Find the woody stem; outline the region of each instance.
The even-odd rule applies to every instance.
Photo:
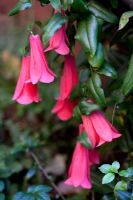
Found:
[[[30,154],[33,159],[37,165],[39,169],[42,173],[44,177],[48,180],[53,188],[58,194],[61,198],[63,200],[65,200],[64,196],[62,194],[58,188],[55,184],[51,179],[46,171],[43,167],[40,161],[33,151],[30,151]]]

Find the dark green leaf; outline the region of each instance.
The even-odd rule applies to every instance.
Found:
[[[110,23],[117,23],[118,21],[117,17],[110,11],[102,6],[96,2],[94,1],[92,1],[88,3],[88,10],[95,15],[95,16],[100,18],[104,20],[105,21],[109,22]]]
[[[100,110],[99,106],[91,102],[81,101],[78,106],[79,106],[80,111],[82,115],[88,115],[95,111]]]
[[[32,5],[31,0],[20,0],[16,5],[8,14],[10,16],[14,15],[20,12],[21,11],[25,10],[31,7]]]
[[[64,15],[63,17],[60,13],[55,14],[53,17],[52,17],[48,23],[44,28],[43,41],[46,45],[49,40],[61,26],[65,23],[66,23],[67,19]]]
[[[75,39],[77,39],[81,44],[85,52],[88,53],[90,52],[90,46],[88,38],[87,28],[86,25],[86,21],[84,20],[85,21],[81,21],[78,25],[77,33],[75,37]]]
[[[53,8],[57,10],[60,10],[62,6],[61,3],[61,1],[59,0],[50,0],[50,2]]]
[[[93,68],[97,68],[101,67],[104,61],[104,56],[103,47],[101,43],[99,43],[95,54],[93,57],[90,57],[89,56],[88,61]]]
[[[36,196],[36,199],[39,200],[50,200],[50,196],[46,193],[42,191],[40,192],[38,192]]]
[[[113,173],[108,173],[105,175],[104,176],[102,180],[102,184],[106,184],[112,182],[114,180],[115,176]]]
[[[74,0],[74,3],[72,5],[72,10],[73,12],[77,12],[78,10],[78,13],[82,13],[84,15],[85,12],[86,14],[88,10],[85,2],[83,1],[85,0]]]
[[[5,186],[3,181],[0,181],[0,192],[2,192],[3,191]]]
[[[111,3],[113,8],[117,8],[118,6],[118,0],[111,0]]]
[[[117,73],[115,69],[114,70],[113,66],[108,63],[105,62],[102,66],[98,72],[100,74],[114,78],[118,77],[117,76]]]
[[[92,58],[95,54],[97,49],[98,37],[98,23],[97,19],[94,15],[90,15],[86,21],[86,25],[87,35],[89,41],[90,51],[90,55]]]
[[[104,107],[106,104],[106,102],[103,89],[101,87],[101,83],[102,85],[100,78],[98,74],[93,74],[91,78],[90,77],[88,85],[93,97],[101,107]]]
[[[95,16],[91,15],[90,15],[87,20],[86,20],[79,22],[78,27],[77,33],[75,37],[81,44],[83,48],[86,53],[89,53],[90,57],[94,56],[95,53],[97,48],[98,29],[98,22]]]
[[[84,130],[81,135],[78,136],[78,141],[84,146],[89,149],[92,149],[92,145],[90,140],[88,136]]]
[[[132,54],[129,65],[127,72],[125,76],[124,81],[122,85],[121,89],[124,95],[127,95],[133,88],[133,54]]]

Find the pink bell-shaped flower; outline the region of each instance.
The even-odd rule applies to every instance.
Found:
[[[76,67],[75,62],[74,56],[68,55],[66,56],[65,57],[65,62],[63,72],[60,83],[60,94],[58,98],[57,99],[57,103],[52,110],[53,113],[56,113],[59,118],[64,121],[70,119],[72,116],[74,107],[76,106],[77,102],[78,101],[71,101],[70,99],[70,95],[73,89],[76,85],[78,82],[78,75]]]
[[[73,155],[71,164],[69,170],[69,175],[68,173],[69,178],[65,181],[65,184],[72,185],[76,187],[80,186],[84,188],[89,189],[91,188],[90,169],[92,165],[93,164],[98,164],[99,162],[99,155],[96,150],[89,150],[78,142],[77,142]],[[83,129],[84,129],[82,123],[79,127],[80,131],[80,135],[82,133]]]
[[[93,112],[89,115],[88,116],[84,115],[83,114],[82,119],[84,127],[84,128],[91,142],[93,147],[99,146],[105,143],[106,142],[110,142],[114,139],[120,137],[121,135],[112,125],[104,116],[101,112],[97,111],[95,112]]]
[[[16,100],[18,103],[23,104],[29,104],[33,102],[39,102],[40,100],[40,98],[38,92],[38,88],[37,84],[33,85],[30,80],[30,56],[27,56],[22,58],[22,65],[19,77],[15,91],[13,96],[13,100]]]
[[[31,82],[34,84],[38,83],[39,81],[45,83],[49,83],[54,81],[55,75],[52,71],[48,66],[46,58],[44,52],[43,47],[41,42],[40,37],[39,35],[31,35],[30,38],[30,53],[31,57],[30,62],[30,74]]]
[[[48,48],[45,49],[45,52],[53,50],[54,51],[58,53],[58,54],[65,55],[69,54],[70,51],[68,45],[69,44],[67,34],[66,36],[65,28],[63,25],[62,27],[57,30],[57,31],[50,39]]]

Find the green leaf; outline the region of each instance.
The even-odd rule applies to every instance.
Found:
[[[101,172],[106,174],[110,172],[112,166],[109,164],[103,164],[103,165],[99,167],[99,169]]]
[[[112,182],[114,180],[115,176],[113,173],[107,173],[103,178],[102,180],[102,184],[106,184]]]
[[[97,68],[101,67],[102,63],[103,65],[104,60],[104,56],[103,47],[101,43],[99,43],[97,49],[97,50],[94,56],[92,57],[89,56],[88,59],[88,61],[93,68]]]
[[[32,5],[31,0],[20,0],[16,5],[8,14],[8,16],[11,16],[16,14],[20,12],[21,11],[25,10],[31,7]]]
[[[118,190],[127,190],[127,182],[122,180],[122,181],[117,182],[117,184],[116,184],[114,189],[115,191]]]
[[[86,148],[91,149],[93,148],[90,140],[88,136],[84,130],[81,135],[78,136],[78,140],[80,143],[81,144],[86,147]]]
[[[74,3],[74,0],[65,0],[63,3],[64,10],[67,10],[69,6],[70,5]]]
[[[63,17],[60,13],[55,14],[53,17],[52,17],[48,23],[44,28],[43,41],[46,45],[49,40],[61,26],[65,23],[66,23],[67,19],[64,15]]]
[[[111,0],[111,3],[113,8],[117,8],[118,6],[118,0]]]
[[[124,95],[127,95],[133,88],[133,54],[132,54],[129,65],[127,72],[125,76],[124,81],[122,85],[121,89]]]
[[[97,105],[91,102],[81,101],[78,106],[79,106],[80,111],[82,115],[88,115],[95,111],[100,110],[100,107]]]
[[[114,161],[112,164],[112,167],[117,170],[120,168],[120,163],[118,161]]]
[[[127,170],[121,170],[120,172],[119,170],[119,175],[123,177],[128,177],[128,173]]]
[[[3,191],[5,186],[3,181],[0,181],[0,192],[2,192]]]
[[[78,13],[82,13],[84,16],[85,12],[86,14],[88,10],[85,2],[83,1],[85,0],[74,0],[72,6],[72,10],[73,12],[77,12],[78,10]]]
[[[117,190],[117,197],[121,200],[131,200],[131,194],[129,192],[121,190]]]
[[[0,194],[0,200],[5,200],[5,195],[1,193]]]
[[[102,84],[100,78],[98,74],[95,73],[91,76],[93,77],[90,77],[88,84],[88,85],[93,97],[100,106],[102,107],[106,106],[106,102],[103,89],[101,87]]]
[[[85,52],[90,54],[91,57],[94,56],[95,53],[97,48],[98,28],[98,22],[95,16],[94,15],[90,15],[87,20],[82,21],[78,24],[78,28],[77,33],[75,37],[81,44]]]
[[[46,193],[42,191],[36,194],[36,200],[50,200],[50,196]]]
[[[19,193],[16,193],[13,200],[35,200],[34,196],[33,195],[33,194],[26,193],[22,192],[17,192]]]
[[[124,28],[129,21],[129,18],[133,17],[133,11],[128,11],[124,13],[123,13],[120,19],[119,26],[119,30]]]
[[[86,21],[85,20],[80,22],[79,21],[76,37],[75,35],[75,39],[77,39],[81,44],[85,52],[88,53],[90,52],[90,46],[88,38],[87,28],[86,25]]]
[[[117,73],[113,66],[108,63],[105,62],[102,66],[98,72],[99,74],[111,77],[115,79],[117,77]]]
[[[50,0],[50,2],[53,8],[57,10],[60,10],[62,6],[61,3],[61,1],[59,0]]]
[[[28,188],[28,192],[32,192],[32,193],[36,192],[43,191],[46,193],[51,191],[53,189],[51,187],[43,185],[38,185],[36,186],[31,186]]]
[[[119,173],[120,176],[127,177],[132,177],[133,175],[133,167],[131,167],[126,170],[121,170]]]
[[[26,178],[27,179],[31,179],[36,173],[36,169],[32,168],[30,169],[29,169],[25,176]]]
[[[92,1],[88,3],[88,10],[97,17],[103,19],[103,20],[108,22],[111,23],[117,23],[118,21],[117,17],[109,10],[102,6],[96,2],[94,1]]]
[[[73,119],[74,117],[77,121],[81,121],[81,113],[79,107],[80,106],[76,106],[74,109],[73,114]]]

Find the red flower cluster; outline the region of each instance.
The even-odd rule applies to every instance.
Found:
[[[92,164],[99,164],[99,155],[96,148],[106,142],[110,142],[114,139],[120,137],[120,133],[110,124],[100,111],[96,111],[88,115],[82,115],[82,124],[79,125],[79,136],[85,131],[91,144],[93,150],[90,150],[78,142],[77,143],[74,152],[71,165],[69,171],[69,178],[65,182],[66,184],[73,185],[76,187],[79,186],[90,189],[91,187],[90,171]],[[22,66],[16,88],[12,99],[21,104],[29,104],[33,102],[38,102],[41,100],[39,96],[38,89],[38,82],[46,83],[50,83],[54,81],[55,75],[52,71],[48,66],[43,47],[40,39],[39,35],[30,35],[30,55],[22,58]],[[45,51],[46,52],[52,50],[64,56],[65,59],[63,71],[60,82],[60,93],[56,104],[52,110],[61,120],[67,120],[71,118],[73,113],[74,108],[77,103],[77,101],[70,99],[71,92],[78,83],[78,75],[76,67],[75,60],[74,56],[70,55],[70,51],[68,47],[69,44],[67,36],[65,32],[65,27],[63,26],[51,37],[48,48]]]

